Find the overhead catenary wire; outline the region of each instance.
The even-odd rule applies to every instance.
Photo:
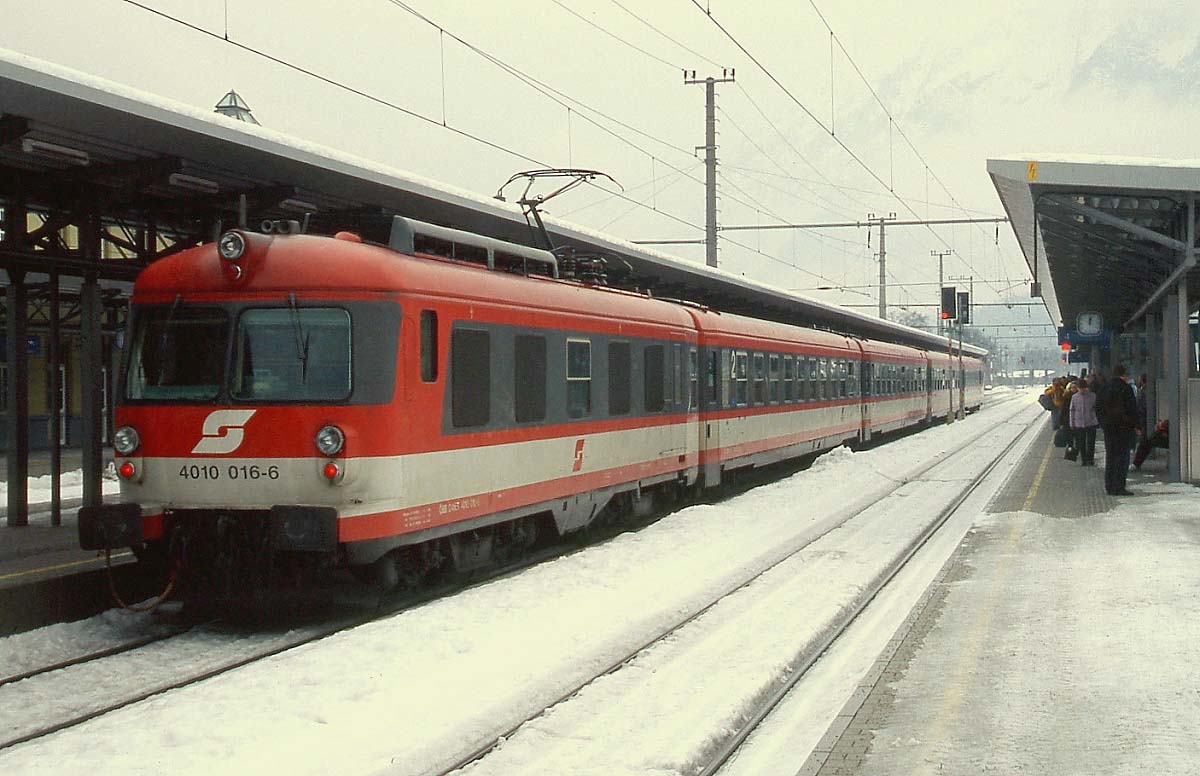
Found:
[[[253,55],[331,86],[434,126],[442,128],[471,141],[541,167],[554,166],[548,161],[534,157],[459,128],[441,120],[423,114],[278,57],[249,45],[216,33],[135,0],[121,0],[125,3],[201,34],[215,39]],[[676,222],[698,230],[703,227],[656,207],[642,205],[649,210]],[[634,202],[622,194],[606,190],[614,196]],[[633,146],[644,153],[645,149]],[[695,182],[700,182],[693,178],[689,178]]]
[[[906,199],[892,191],[888,182],[839,137],[758,58],[724,25],[712,14],[711,9],[705,7],[697,0],[692,0],[692,4],[706,16],[721,32],[732,43],[773,83],[845,152],[849,157],[910,213],[917,219],[919,215]],[[927,227],[930,233],[952,250],[955,254],[973,274],[982,274],[946,240],[931,227]],[[822,21],[831,30],[822,17]]]

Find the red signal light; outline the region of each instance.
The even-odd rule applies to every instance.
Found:
[[[947,320],[950,318],[950,314],[946,311],[943,310],[940,314],[941,319],[943,320]]]
[[[1059,344],[1062,351],[1066,352],[1070,351],[1072,346],[1069,342],[1064,342]]]
[[[135,466],[130,462],[125,460],[118,469],[118,474],[124,479],[131,479],[135,473]]]
[[[329,462],[324,465],[322,473],[327,479],[332,480],[336,479],[340,473],[340,469],[336,463],[332,462]]]

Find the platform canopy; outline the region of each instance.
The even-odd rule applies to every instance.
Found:
[[[1129,329],[1187,275],[1191,310],[1200,291],[1200,274],[1195,265],[1195,200],[1200,191],[1200,160],[1191,161],[1028,154],[988,160],[987,168],[1053,321],[1073,330],[1081,314],[1099,314],[1107,331]]]
[[[366,238],[387,243],[386,228],[394,214],[533,246],[538,242],[518,206],[428,180],[397,169],[136,90],[43,61],[0,49],[0,202],[42,212],[90,209],[90,217],[121,228],[124,248],[138,253],[126,270],[213,237],[215,229],[236,223],[240,199],[245,196],[253,225],[255,219],[312,217],[312,231],[327,233],[346,228],[360,231]],[[831,305],[646,248],[560,220],[545,219],[554,244],[605,257],[613,285],[643,289],[660,296],[681,298],[722,309],[924,347],[943,348],[944,338]],[[0,265],[49,262],[53,251],[32,252],[0,241]],[[981,356],[985,351],[967,345],[965,352]],[[164,248],[161,238],[170,232],[174,241]],[[69,212],[54,223],[71,223]],[[111,228],[100,239],[113,240]],[[89,272],[86,263],[74,268]]]

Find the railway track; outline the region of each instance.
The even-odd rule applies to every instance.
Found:
[[[711,597],[710,602],[647,639],[587,678],[575,684],[519,722],[475,745],[468,754],[433,772],[443,776],[475,763],[484,764],[485,758],[527,724],[545,715],[557,706],[580,694],[584,689],[601,679],[615,674],[666,642],[682,639],[683,632],[730,597],[750,588],[774,570],[794,559],[821,539],[850,522],[908,484],[924,477],[995,431],[995,427],[991,427],[911,470],[905,476],[890,484],[885,491],[866,494],[833,520],[826,521],[816,533],[806,537],[801,545],[793,547],[766,567]],[[761,722],[804,674],[904,566],[935,533],[1024,435],[1025,431],[1042,420],[1040,414],[997,453],[979,474],[964,484],[948,506],[939,512],[883,573],[875,578],[858,604],[828,630],[816,650],[809,649],[784,671],[787,678],[764,699],[761,705],[745,717],[736,730],[729,731],[712,751],[711,759],[699,773],[714,774],[737,749],[754,728]],[[1011,424],[1019,416],[1029,411],[1028,404],[1021,407],[997,425]]]
[[[192,685],[375,620],[515,573],[550,558],[566,555],[561,544],[531,554],[510,565],[452,580],[409,594],[382,600],[372,612],[299,629],[277,637],[253,638],[213,622],[146,637],[0,679],[0,709],[12,710],[7,716],[0,711],[0,751],[73,727],[163,693]],[[754,582],[752,578],[725,593],[706,607],[608,667],[598,677],[615,672],[650,647],[682,629],[717,604],[720,599]],[[87,695],[97,676],[115,675],[136,679],[132,687],[120,681],[121,695],[100,698]],[[38,703],[38,720],[34,724],[18,716],[29,698],[83,699],[79,702]],[[450,770],[480,759],[515,728],[482,744]],[[191,669],[162,675],[160,668],[187,664]],[[940,456],[921,471],[957,453],[958,448]],[[878,498],[874,493],[857,507],[856,514]],[[197,663],[193,656],[201,651],[210,657]],[[214,653],[225,655],[225,659],[212,659]],[[824,534],[838,526],[830,524]]]

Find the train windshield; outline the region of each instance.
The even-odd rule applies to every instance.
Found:
[[[351,322],[349,312],[339,308],[291,308],[247,309],[240,315],[237,328],[231,393],[234,399],[260,401],[339,401],[347,399],[351,392]]]
[[[127,382],[127,395],[129,399],[152,400],[210,400],[216,398],[221,388],[227,341],[228,319],[226,312],[220,309],[187,307],[182,309],[176,304],[168,308],[150,308],[142,313],[134,341]]]

